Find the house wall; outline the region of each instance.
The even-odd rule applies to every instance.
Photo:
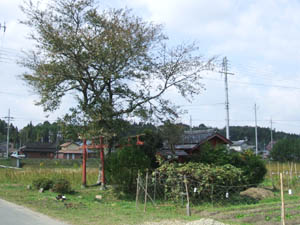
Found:
[[[81,159],[82,155],[81,153],[58,153],[58,159],[67,159],[71,160],[76,159]]]
[[[25,153],[28,159],[29,158],[47,158],[52,159],[56,156],[55,155],[54,153],[46,152],[25,152]]]

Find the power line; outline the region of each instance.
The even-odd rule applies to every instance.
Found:
[[[240,81],[231,81],[231,83],[239,84],[244,85],[260,86],[269,87],[274,87],[287,89],[291,89],[300,90],[300,87],[285,86],[279,85],[272,85],[257,83],[242,82]],[[212,80],[221,82],[222,80],[214,78],[202,77],[202,79],[208,80]]]

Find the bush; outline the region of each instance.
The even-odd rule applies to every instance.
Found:
[[[260,183],[264,180],[264,177],[267,172],[267,170],[264,161],[259,157],[261,156],[257,156],[250,150],[249,150],[242,153],[238,153],[236,152],[232,153],[231,162],[232,165],[243,170],[243,174],[246,178],[246,184],[249,184],[255,186]]]
[[[201,147],[200,151],[197,152],[191,156],[191,160],[192,162],[196,162],[208,164],[221,165],[230,164],[231,160],[231,155],[229,150],[228,150],[226,145],[221,145],[213,146],[212,144],[208,143],[207,143],[202,146]]]
[[[44,190],[48,190],[52,188],[53,184],[53,180],[52,180],[48,178],[39,178],[35,180],[33,180],[32,184],[34,188],[38,189],[43,188]]]
[[[222,166],[223,165],[230,164],[238,168],[242,169],[244,177],[246,177],[245,184],[252,184],[256,185],[262,182],[267,171],[264,161],[262,160],[260,156],[256,156],[251,150],[246,150],[245,152],[241,153],[233,151],[229,151],[225,145],[220,145],[215,147],[210,144],[207,144],[202,147],[200,151],[192,156],[191,161],[196,162],[208,164],[218,165]]]
[[[163,179],[164,192],[169,198],[177,200],[181,198],[180,192],[186,192],[183,188],[183,179],[184,175],[187,177],[189,192],[192,193],[194,188],[197,188],[197,195],[191,195],[192,200],[197,200],[201,199],[206,200],[210,199],[214,196],[225,196],[226,190],[223,186],[238,186],[244,183],[245,179],[242,170],[231,165],[216,166],[202,163],[189,162],[184,164],[170,163],[165,163],[158,168],[156,172],[158,172],[162,181]]]
[[[111,153],[111,155],[107,158],[105,166],[107,173],[107,177],[110,183],[116,185],[120,191],[125,191],[123,192],[130,193],[135,192],[136,188],[136,179],[139,171],[144,171],[148,168],[150,168],[151,162],[149,158],[141,148],[142,147],[133,145],[129,146],[119,149],[115,152]]]
[[[66,194],[71,192],[72,191],[70,182],[68,180],[61,178],[56,180],[55,179],[52,189],[53,191],[61,194]]]

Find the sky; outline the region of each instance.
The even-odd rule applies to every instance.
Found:
[[[224,56],[229,60],[228,68],[233,75],[228,75],[230,118],[230,126],[246,125],[255,126],[254,104],[257,104],[257,125],[263,127],[270,127],[272,118],[272,125],[275,130],[300,134],[300,41],[300,1],[296,0],[174,0],[103,0],[98,2],[101,9],[126,7],[132,9],[132,13],[141,17],[146,21],[150,21],[163,25],[165,34],[169,37],[170,45],[183,43],[196,42],[199,48],[199,53],[206,58],[215,57],[221,62]],[[65,98],[60,109],[50,114],[44,113],[42,107],[33,104],[38,100],[38,96],[20,79],[20,75],[26,70],[15,63],[22,51],[31,49],[33,44],[27,37],[30,30],[19,22],[24,16],[19,8],[23,0],[0,0],[0,24],[6,23],[6,31],[3,33],[3,25],[0,31],[0,103],[0,119],[6,119],[9,109],[13,118],[12,123],[20,129],[29,123],[38,124],[46,120],[53,122],[65,113],[72,102],[71,96]],[[217,72],[205,72],[201,75],[204,88],[200,95],[194,97],[193,102],[188,102],[173,93],[168,94],[169,98],[188,112],[181,116],[177,121],[196,126],[202,123],[209,126],[221,128],[225,126],[225,96],[224,75]]]

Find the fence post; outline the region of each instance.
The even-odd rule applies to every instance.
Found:
[[[148,192],[147,194],[148,188],[148,169],[146,173],[146,178],[145,185],[146,187],[145,188],[145,192],[144,207],[144,212],[146,212],[147,197]]]
[[[284,202],[283,187],[283,180],[282,173],[280,173],[280,179],[281,195],[281,205],[282,203],[281,208],[281,217],[282,225],[285,225],[285,207]]]
[[[153,199],[155,203],[156,200],[156,170],[154,173],[154,194]]]
[[[186,191],[187,201],[187,207],[186,205],[187,212],[187,216],[191,216],[190,206],[189,195],[187,183],[186,175],[184,175],[184,182]]]
[[[82,151],[83,151],[82,157],[83,155],[82,168],[82,187],[86,187],[86,154],[87,148],[86,143],[86,139],[84,139],[83,142],[83,147]]]
[[[214,186],[212,183],[211,188],[211,197],[212,207],[214,203],[214,197],[213,199],[214,191]]]
[[[139,185],[140,179],[140,174],[138,170],[137,184],[136,197],[136,208],[138,208],[139,193],[139,187],[140,183]]]

